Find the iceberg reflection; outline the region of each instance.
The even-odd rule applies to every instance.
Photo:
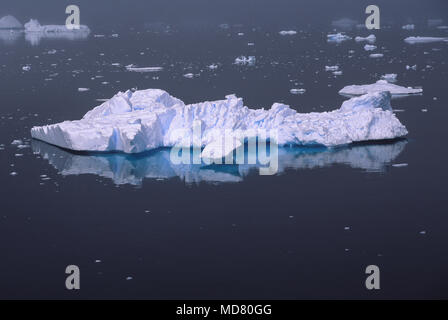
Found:
[[[74,153],[38,140],[32,140],[32,151],[45,159],[63,176],[71,175],[92,174],[111,179],[116,185],[124,184],[141,185],[144,178],[153,179],[166,179],[178,177],[187,184],[191,184],[203,182],[216,183],[240,182],[252,172],[258,172],[259,165],[252,165],[248,164],[242,165],[208,165],[202,164],[182,165],[175,165],[170,160],[170,149],[166,148],[154,150],[143,154],[134,155],[117,153]],[[384,172],[389,164],[401,153],[407,143],[406,139],[397,141],[371,144],[354,144],[349,146],[336,148],[316,147],[301,147],[279,148],[278,175],[289,169],[309,169],[327,167],[337,164],[341,164],[371,172]]]

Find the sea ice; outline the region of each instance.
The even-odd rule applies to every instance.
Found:
[[[377,47],[378,46],[367,44],[364,46],[364,50],[369,51],[375,50]]]
[[[431,43],[435,42],[448,41],[448,38],[446,37],[424,37],[419,36],[415,37],[408,37],[404,39],[404,41],[410,44],[425,43]]]
[[[163,70],[163,67],[136,67],[133,65],[130,65],[126,66],[126,68],[128,71],[139,72],[158,72]]]
[[[325,71],[337,71],[339,70],[339,66],[335,65],[333,66],[325,66]]]
[[[378,53],[374,54],[370,54],[369,57],[372,58],[381,58],[385,55],[384,54]]]
[[[1,18],[0,19],[0,29],[23,29],[23,25],[14,17],[10,15],[8,15]]]
[[[366,41],[372,43],[376,41],[376,36],[373,34],[370,35],[366,37],[361,37],[359,36],[355,37],[355,41],[358,42]]]
[[[266,140],[266,131],[276,130],[276,138],[270,137],[279,145],[315,145],[334,146],[348,144],[358,141],[392,139],[406,135],[407,131],[393,113],[390,104],[390,92],[376,92],[345,101],[339,109],[329,112],[301,114],[284,104],[274,103],[270,109],[251,109],[245,106],[242,99],[230,94],[223,100],[186,105],[180,100],[159,89],[120,92],[109,100],[85,114],[81,120],[73,121],[65,121],[61,123],[31,128],[32,137],[63,148],[80,151],[118,151],[128,153],[137,153],[161,147],[186,146],[205,147],[216,142],[226,133],[242,142],[246,139],[260,138]],[[200,134],[199,142],[197,137],[198,125]]]
[[[300,88],[292,88],[294,89],[290,89],[290,93],[293,94],[302,94],[306,92],[306,89]]]
[[[244,65],[249,65],[251,66],[255,64],[256,60],[255,56],[247,56],[249,57],[244,56],[240,56],[235,59],[235,64]]]
[[[375,84],[361,85],[350,85],[345,87],[339,91],[340,94],[345,95],[351,96],[362,95],[375,92],[381,92],[388,91],[393,96],[405,95],[418,94],[423,92],[423,89],[418,88],[404,87],[393,84],[385,80],[378,80]]]

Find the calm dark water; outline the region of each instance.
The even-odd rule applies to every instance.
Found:
[[[268,14],[269,8],[254,7],[254,15],[244,20],[249,4],[233,17],[221,2],[204,20],[188,19],[158,3],[161,20],[153,11],[148,19],[139,12],[134,22],[127,18],[114,23],[111,7],[98,22],[90,9],[84,15],[93,32],[85,39],[43,39],[6,35],[0,36],[0,150],[1,201],[0,218],[0,298],[255,298],[448,298],[448,222],[446,200],[446,186],[448,93],[447,42],[409,45],[402,40],[409,35],[448,36],[448,30],[429,26],[426,19],[439,18],[448,26],[447,11],[436,0],[424,10],[411,1],[404,12],[397,7],[386,7],[382,30],[375,31],[378,49],[385,57],[370,59],[361,42],[349,41],[338,44],[326,43],[326,35],[334,30],[331,22],[345,16],[362,23],[365,16],[361,4],[318,14],[318,8],[295,4]],[[424,95],[392,100],[392,105],[409,132],[406,140],[353,146],[331,150],[320,148],[284,150],[280,158],[281,174],[261,177],[255,169],[233,166],[224,168],[172,167],[166,157],[167,150],[159,150],[140,156],[74,154],[30,139],[31,126],[78,119],[104,99],[131,88],[161,88],[188,103],[221,99],[231,92],[243,97],[248,107],[270,107],[273,102],[285,102],[301,112],[326,111],[338,108],[345,98],[336,93],[345,85],[371,83],[386,73],[398,73],[398,85],[423,87]],[[47,23],[64,23],[54,18],[58,7],[47,7],[50,13],[19,4],[6,8],[19,18],[36,17]],[[65,266],[77,264],[81,271],[81,291],[65,290]],[[381,269],[381,290],[370,291],[365,288],[365,267],[374,264]],[[127,73],[124,65],[164,66],[162,73]],[[239,66],[232,63],[238,55],[254,55],[257,59],[255,66]],[[345,30],[349,36],[366,36],[372,32],[354,27]],[[324,70],[324,66],[338,64],[344,73],[338,77]],[[298,30],[297,36],[279,36],[279,30]],[[10,143],[19,138],[29,147],[20,149]],[[417,25],[414,31],[401,30],[402,25],[413,22]],[[306,88],[303,95],[289,94],[291,88]],[[182,76],[187,72],[197,75],[191,80]],[[213,63],[220,65],[215,71],[206,67]],[[417,70],[406,70],[406,65],[417,65]],[[290,12],[297,12],[297,21]],[[91,89],[80,93],[78,88]],[[228,22],[229,28],[219,27]]]

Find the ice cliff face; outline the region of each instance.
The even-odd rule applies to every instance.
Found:
[[[267,139],[266,132],[276,131],[274,140],[280,145],[314,145],[335,146],[360,141],[391,139],[406,135],[407,131],[390,109],[390,92],[376,92],[345,101],[340,109],[329,112],[301,114],[284,104],[275,103],[269,110],[261,109],[250,109],[243,105],[243,100],[233,95],[229,95],[223,100],[186,105],[180,100],[159,89],[146,89],[148,90],[120,92],[108,101],[88,112],[80,121],[65,121],[61,123],[31,128],[32,137],[64,148],[80,151],[118,151],[128,153],[137,153],[161,147],[186,146],[207,147],[203,150],[208,150],[219,143],[225,133],[237,141],[236,146],[246,139],[256,138]]]

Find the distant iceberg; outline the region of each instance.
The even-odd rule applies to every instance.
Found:
[[[173,164],[170,160],[170,150],[166,148],[154,150],[144,154],[134,155],[116,153],[100,154],[87,154],[70,152],[34,139],[32,145],[33,153],[39,155],[55,168],[60,175],[66,176],[90,174],[113,180],[113,184],[120,185],[128,184],[138,186],[142,184],[144,179],[172,179],[177,178],[187,184],[197,184],[202,182],[211,183],[237,183],[242,181],[259,167],[259,164],[229,165],[214,166],[199,164],[195,165]],[[278,175],[290,169],[301,170],[307,170],[340,164],[370,172],[384,172],[402,152],[407,144],[406,139],[393,142],[376,144],[370,143],[333,148],[317,147],[306,147],[280,148],[278,156]]]
[[[404,41],[410,44],[425,43],[431,43],[436,42],[447,41],[448,43],[448,37],[424,37],[419,36],[415,37],[408,37],[404,39]]]
[[[348,40],[352,39],[352,38],[348,36],[341,33],[338,33],[334,34],[328,34],[327,37],[327,41],[330,42],[337,42],[337,43]]]
[[[376,41],[376,36],[373,34],[370,35],[366,37],[361,37],[359,36],[355,37],[355,41],[358,42],[362,42],[364,41],[372,43]]]
[[[339,91],[339,94],[351,96],[370,94],[371,93],[388,91],[393,96],[410,95],[415,94],[419,94],[423,92],[423,89],[418,88],[404,87],[393,84],[385,80],[378,80],[375,84],[361,85],[350,85],[345,87]]]
[[[376,92],[345,101],[339,109],[329,112],[301,114],[286,105],[275,102],[269,110],[261,109],[251,109],[245,106],[242,99],[230,94],[223,100],[186,105],[180,100],[159,89],[147,89],[147,90],[119,92],[114,97],[88,112],[80,121],[65,121],[61,123],[31,128],[32,137],[64,148],[79,151],[117,151],[127,153],[137,153],[162,147],[185,146],[193,146],[202,147],[213,146],[222,139],[224,133],[243,143],[247,139],[266,139],[265,132],[275,130],[277,133],[274,142],[280,146],[289,145],[311,145],[338,146],[360,141],[391,139],[405,136],[407,131],[394,114],[390,105],[390,92]],[[200,136],[199,141],[195,135],[195,127],[200,124]]]
[[[79,29],[68,29],[66,25],[41,25],[38,20],[32,19],[30,21],[25,24],[25,32],[28,33],[42,33],[46,34],[57,33],[90,33],[90,29],[86,26],[85,25],[81,25],[80,24]]]
[[[0,19],[0,29],[23,29],[23,25],[14,17],[10,15],[8,15],[1,18]]]

